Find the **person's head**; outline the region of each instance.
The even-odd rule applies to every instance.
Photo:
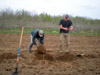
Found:
[[[69,15],[68,14],[64,16],[64,20],[67,21],[69,19]]]
[[[42,37],[43,37],[44,33],[43,30],[39,30],[39,36]]]

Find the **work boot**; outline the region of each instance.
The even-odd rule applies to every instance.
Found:
[[[67,49],[66,54],[69,54],[71,52],[68,50]]]

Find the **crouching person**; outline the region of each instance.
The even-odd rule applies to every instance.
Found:
[[[30,52],[33,45],[36,45],[34,46],[38,47],[38,43],[37,45],[35,40],[36,38],[41,46],[43,43],[44,38],[44,34],[43,30],[37,29],[33,31],[31,33],[31,42],[28,48],[29,53]]]

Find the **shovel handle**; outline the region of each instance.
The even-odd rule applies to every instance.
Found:
[[[22,39],[24,28],[24,26],[22,26],[21,37],[20,38],[19,49],[21,46]]]
[[[17,63],[19,63],[20,52],[21,48],[22,37],[23,35],[24,27],[22,26],[21,36],[20,39],[18,51],[17,59]]]

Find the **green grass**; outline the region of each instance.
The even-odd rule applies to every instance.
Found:
[[[21,28],[3,28],[5,29],[0,29],[0,33],[5,34],[20,34],[21,30]],[[45,33],[46,34],[59,34],[59,29],[42,29]],[[74,33],[70,32],[70,34],[75,35],[100,35],[100,33],[92,33],[88,32],[80,33]],[[24,28],[24,34],[30,34],[31,32],[32,31],[36,29],[28,28]]]
[[[70,32],[70,34],[75,35],[95,35],[100,36],[100,33],[90,33],[86,32],[82,33],[74,33]]]

